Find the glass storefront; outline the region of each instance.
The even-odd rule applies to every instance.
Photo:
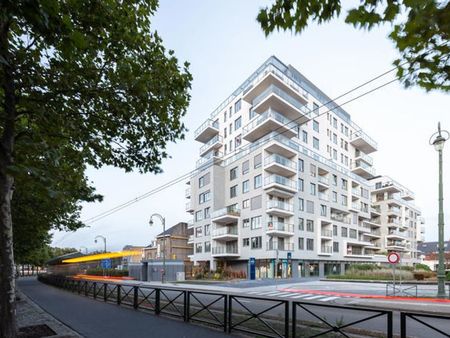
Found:
[[[340,263],[325,263],[324,266],[324,272],[325,276],[330,275],[339,275],[341,271],[341,267]]]
[[[260,260],[256,260],[256,279],[272,278],[270,279],[277,278],[292,278],[292,263],[286,259],[280,259],[276,264],[275,259],[264,259]]]

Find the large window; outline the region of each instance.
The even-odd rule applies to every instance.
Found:
[[[262,248],[262,237],[260,236],[256,236],[258,237],[252,237],[251,240],[251,248],[254,249],[258,249]]]
[[[249,192],[249,180],[246,180],[242,182],[242,193],[246,193]]]
[[[313,148],[316,148],[314,149],[319,150],[319,144],[320,146],[319,142],[319,139],[315,137],[313,137]]]
[[[261,187],[262,185],[262,176],[261,174],[254,177],[254,188],[256,189]]]
[[[202,253],[202,243],[196,243],[196,253]]]
[[[250,223],[250,219],[246,218],[248,219],[243,219],[242,223],[242,227],[244,228],[249,227]]]
[[[204,227],[204,232],[205,236],[210,236],[210,224],[206,224]]]
[[[262,228],[262,218],[261,216],[251,217],[251,229],[257,229]]]
[[[303,237],[299,237],[298,240],[299,251],[300,250],[304,250],[304,239]]]
[[[298,229],[301,231],[304,231],[304,219],[302,218],[298,218],[298,223],[299,221],[298,225]]]
[[[230,198],[233,198],[237,196],[237,190],[238,186],[236,185],[231,187],[230,188]]]
[[[204,252],[207,253],[211,251],[211,245],[210,241],[208,241],[204,243]]]
[[[257,154],[259,155],[254,156],[254,167],[255,169],[261,167],[262,163],[262,154]]]
[[[240,116],[239,118],[237,118],[234,122],[234,129],[237,130],[241,127],[242,120]]]
[[[210,207],[208,207],[204,209],[204,218],[206,219],[210,218]]]
[[[313,120],[313,130],[317,132],[319,132],[319,122],[315,120]]]
[[[196,227],[195,232],[195,237],[202,237],[202,233],[203,229],[201,226],[197,226],[199,227]]]
[[[250,245],[250,241],[249,238],[243,238],[243,239],[242,243],[243,247],[248,247]]]
[[[341,237],[342,237],[346,238],[348,235],[348,229],[346,227],[342,227],[341,230]]]
[[[235,168],[230,169],[230,180],[233,180],[237,178],[237,175],[238,167],[233,167]]]
[[[316,184],[312,183],[310,183],[310,194],[312,195],[316,195]]]
[[[308,143],[308,134],[307,132],[303,130],[302,133],[302,140],[304,143]]]
[[[241,107],[241,99],[239,99],[239,100],[235,102],[234,108],[234,112],[236,113],[240,111]]]
[[[309,219],[307,219],[306,222],[306,231],[310,232],[314,232],[314,221]]]
[[[200,210],[196,212],[195,215],[195,221],[199,221],[203,220],[204,213],[203,210]]]
[[[250,206],[250,200],[248,199],[244,200],[242,202],[242,208],[245,209],[249,208]]]
[[[298,180],[298,190],[300,191],[304,191],[304,180],[300,178]]]
[[[339,242],[333,242],[333,251],[334,253],[338,253],[339,251]]]
[[[304,161],[303,159],[299,159],[298,162],[298,168],[299,172],[304,172]]]
[[[349,229],[349,237],[355,239],[357,238],[357,233],[355,229]]]
[[[307,245],[307,250],[309,251],[313,251],[314,249],[314,239],[310,239],[308,238],[306,243]]]
[[[202,204],[210,200],[210,192],[209,190],[200,194],[199,195],[199,204]]]
[[[327,207],[326,205],[322,205],[321,203],[320,208],[320,215],[323,216],[327,216]]]

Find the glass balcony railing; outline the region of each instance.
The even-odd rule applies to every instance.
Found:
[[[351,136],[351,140],[357,139],[358,138],[362,138],[363,140],[374,148],[377,149],[378,147],[377,142],[370,137],[364,132],[362,130],[358,130],[358,131],[353,132]]]
[[[298,123],[295,122],[287,118],[281,114],[271,108],[268,109],[268,110],[254,118],[243,128],[243,133],[244,135],[251,131],[261,124],[269,119],[273,119],[281,124],[286,127],[292,129],[298,127]]]
[[[204,156],[199,159],[196,163],[196,167],[198,168],[204,166],[206,166],[209,162],[213,162],[215,158],[216,159],[220,159],[223,157],[223,153],[219,151],[211,151]]]
[[[272,184],[277,184],[296,190],[297,186],[296,182],[292,180],[280,175],[273,174],[268,176],[264,179],[265,186]]]
[[[264,163],[266,165],[273,164],[271,163],[276,163],[286,167],[290,168],[294,170],[297,170],[297,163],[288,159],[285,157],[278,154],[273,154],[265,158]]]
[[[322,245],[321,248],[321,253],[331,254],[332,252],[332,246],[328,246]]]
[[[361,192],[359,188],[352,188],[352,194],[355,196],[361,196]]]
[[[370,173],[371,175],[375,175],[375,169],[371,166],[363,161],[357,160],[354,164],[353,162],[352,168],[353,170],[357,168],[362,168],[366,171]]]
[[[267,201],[267,209],[271,209],[274,208],[283,210],[288,212],[292,212],[294,211],[294,207],[293,204],[290,204],[282,201],[274,200],[271,200]]]
[[[299,110],[306,116],[310,117],[311,113],[303,104],[295,99],[287,93],[275,85],[273,84],[269,86],[263,91],[263,92],[254,99],[253,98],[252,104],[254,107],[256,106],[272,93],[277,95],[290,104]]]
[[[215,128],[215,129],[219,130],[219,122],[216,120],[214,121],[210,119],[208,119],[199,127],[196,130],[194,134],[194,138],[198,138],[196,137],[201,134],[203,131],[209,127]]]
[[[328,194],[321,192],[319,192],[318,195],[319,199],[323,201],[328,201],[329,199]]]
[[[372,157],[368,155],[363,152],[357,150],[355,153],[355,157],[360,159],[371,165],[373,165],[373,161]]]
[[[406,247],[406,243],[404,243],[401,241],[388,241],[386,245],[389,246],[405,247]]]
[[[404,237],[406,236],[404,232],[401,232],[397,230],[389,230],[388,235],[394,235]]]
[[[222,228],[213,230],[212,235],[214,237],[222,236],[227,235],[238,235],[238,231],[237,227],[224,227]]]
[[[226,246],[220,246],[218,247],[212,247],[212,253],[213,255],[230,254],[238,254],[238,247],[236,246],[230,246],[232,247]]]
[[[332,220],[337,221],[342,223],[351,224],[351,220],[350,217],[342,215],[342,214],[331,213],[331,216],[330,216]]]
[[[318,182],[319,182],[325,185],[329,185],[329,178],[325,176],[320,176],[319,174],[318,178]]]
[[[294,233],[294,225],[292,224],[287,224],[282,222],[272,221],[274,222],[269,222],[268,221],[266,230],[268,231],[272,231],[274,230],[278,231]]]
[[[333,237],[333,233],[332,230],[322,229],[321,231],[321,235],[325,237]]]
[[[227,215],[240,217],[240,210],[237,206],[233,205],[234,206],[230,206],[216,210],[217,211],[212,212],[211,217],[212,218],[216,218]]]
[[[215,136],[200,148],[200,154],[202,154],[203,153],[213,145],[217,143],[223,144],[223,139],[221,135],[217,135]]]
[[[267,242],[266,245],[266,249],[269,250],[289,251],[293,251],[294,249],[294,243],[285,243],[271,242]]]

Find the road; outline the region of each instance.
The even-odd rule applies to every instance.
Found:
[[[164,317],[160,317],[124,307],[101,302],[40,283],[34,278],[20,278],[18,284],[19,288],[30,298],[46,311],[65,324],[83,336],[89,338],[106,338],[117,337],[138,338],[147,336],[162,337],[193,337],[197,338],[208,337],[231,337],[229,335],[197,325],[190,324]]]

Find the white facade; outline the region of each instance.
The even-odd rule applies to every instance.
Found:
[[[291,66],[286,66],[272,56],[211,114],[210,118],[195,131],[195,139],[201,143],[197,171],[188,182],[186,211],[193,214],[194,234],[190,240],[194,245],[193,262],[209,262],[211,269],[215,270],[217,262],[224,262],[236,269],[246,270],[249,258],[256,258],[257,277],[264,278],[278,276],[320,275],[343,272],[345,265],[352,262],[386,262],[386,256],[377,254],[386,251],[382,228],[375,218],[381,216],[371,206],[375,172],[372,159],[369,154],[377,150],[377,143],[362,131],[342,108],[338,107],[321,91]]]

